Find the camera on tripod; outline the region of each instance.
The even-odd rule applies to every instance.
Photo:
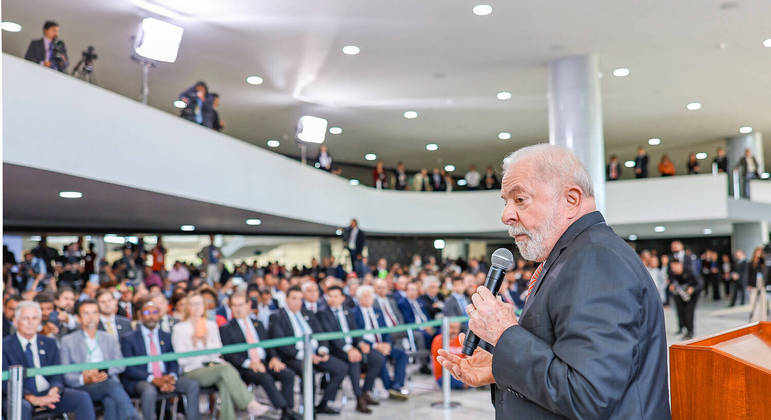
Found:
[[[82,53],[82,57],[73,70],[72,75],[82,80],[93,83],[93,78],[92,74],[94,70],[94,62],[98,57],[93,46],[89,45]]]
[[[66,49],[65,45],[63,41],[57,39],[53,42],[52,53],[52,60],[55,64],[57,69],[60,71],[64,71],[66,67],[67,61]]]

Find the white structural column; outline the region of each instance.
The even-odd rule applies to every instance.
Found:
[[[549,120],[549,143],[563,146],[575,152],[587,168],[593,180],[597,209],[605,213],[605,166],[602,110],[599,79],[598,58],[592,55],[562,58],[549,63],[549,87],[548,98]]]
[[[746,134],[740,135],[729,138],[727,144],[727,156],[729,160],[729,170],[737,169],[737,164],[744,155],[746,149],[750,149],[758,164],[758,173],[765,172],[763,141],[762,135],[759,131]],[[758,222],[733,223],[732,250],[742,249],[750,258],[755,248],[761,246],[769,241],[769,227],[767,222],[762,221]],[[744,185],[745,180],[739,178],[739,185]],[[732,176],[741,176],[741,174],[732,174]]]

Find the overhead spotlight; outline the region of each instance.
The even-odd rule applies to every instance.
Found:
[[[444,170],[448,172],[452,172],[455,171],[456,167],[455,166],[451,164],[448,164],[444,166]]]
[[[613,75],[616,77],[625,77],[629,75],[630,74],[630,70],[627,68],[617,68],[613,70]]]
[[[180,100],[175,100],[173,104],[176,108],[186,108],[187,104],[184,101]]]
[[[194,225],[181,225],[180,228],[181,231],[184,231],[188,232],[196,230]]]
[[[765,172],[761,174],[760,173],[760,178],[763,179],[767,179],[771,178],[771,174],[769,172]]]
[[[339,229],[336,229],[335,233],[337,236],[341,236],[343,232],[343,230],[338,228]]]
[[[62,191],[60,192],[59,193],[59,197],[69,199],[77,199],[82,198],[83,194],[81,192],[75,191]]]
[[[413,119],[417,118],[418,114],[416,111],[407,111],[402,115],[407,119]]]
[[[628,168],[631,168],[635,166],[635,161],[631,160],[627,160],[629,161],[625,161],[624,166]]]
[[[436,239],[434,242],[434,247],[439,250],[444,249],[446,244],[444,240],[440,239]]]
[[[246,81],[247,83],[253,85],[261,85],[264,81],[262,77],[254,75],[246,77]]]
[[[268,147],[275,148],[280,146],[280,140],[270,139],[266,141]]]
[[[139,30],[135,38],[135,43],[134,47],[136,54],[147,59],[172,63],[176,60],[184,29],[181,27],[155,18],[149,17],[143,20]]]
[[[257,218],[249,218],[251,219],[246,219],[246,224],[252,226],[262,225],[260,224],[262,223],[261,219]]]
[[[365,155],[365,159],[369,161],[373,161],[377,159],[377,155],[373,153],[369,153]]]
[[[636,241],[638,238],[638,236],[634,234],[630,234],[628,237],[629,240],[632,241]]]
[[[347,45],[342,48],[342,52],[347,55],[356,55],[360,53],[360,48],[354,45]]]
[[[491,5],[485,4],[480,4],[473,7],[472,11],[475,15],[482,16],[486,16],[491,14],[493,10]]]
[[[704,152],[698,152],[700,153],[696,153],[695,157],[699,160],[703,160],[707,158],[708,154]]]
[[[343,132],[342,128],[338,127],[332,127],[329,129],[329,133],[335,135],[341,134]]]
[[[2,22],[2,30],[4,30],[10,32],[20,32],[22,28],[22,26],[17,23],[9,21],[4,21],[6,22]]]
[[[648,144],[653,146],[660,145],[661,143],[661,139],[659,138],[651,138],[648,140]]]
[[[698,110],[702,108],[702,104],[698,102],[693,102],[686,105],[687,110],[693,111]]]
[[[350,185],[359,185],[360,183],[358,179],[350,179],[349,182]]]
[[[764,47],[771,48],[771,38],[764,40],[763,43]]]
[[[743,126],[739,128],[739,132],[742,134],[747,134],[752,132],[753,130],[751,126]]]
[[[425,147],[427,151],[434,151],[438,150],[438,145],[433,143],[429,144],[428,143]]]
[[[664,226],[655,226],[654,229],[655,232],[660,233],[666,231],[666,227]]]
[[[708,228],[705,228],[703,231],[704,234],[707,235],[711,235],[713,233],[712,229]]]
[[[512,95],[510,92],[506,91],[502,91],[497,93],[497,99],[502,100],[507,100],[511,99]]]
[[[507,132],[502,132],[498,133],[498,138],[502,140],[507,140],[511,139],[511,133]]]
[[[302,141],[306,142],[319,144],[324,142],[327,129],[327,120],[322,118],[311,116],[302,116],[299,121],[298,126],[297,138]]]
[[[457,181],[457,185],[460,186],[465,186],[467,185],[467,181],[465,179],[461,179]]]

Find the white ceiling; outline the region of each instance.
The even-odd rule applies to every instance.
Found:
[[[99,85],[133,98],[139,95],[141,68],[129,59],[132,36],[142,16],[156,16],[136,4],[160,4],[177,11],[185,31],[178,61],[151,70],[150,105],[176,113],[172,103],[177,94],[200,78],[222,96],[221,114],[227,133],[262,146],[269,137],[283,140],[279,152],[296,155],[297,149],[292,140],[298,116],[306,114],[320,115],[344,130],[340,136],[327,135],[331,153],[340,161],[365,164],[364,153],[374,152],[389,166],[402,159],[410,169],[452,162],[462,170],[470,163],[497,165],[504,154],[517,147],[542,141],[548,137],[546,91],[548,61],[568,55],[595,53],[600,56],[606,144],[609,149],[632,148],[653,136],[664,139],[660,148],[705,143],[737,134],[738,126],[749,125],[766,133],[766,161],[771,163],[771,48],[764,48],[761,41],[771,37],[771,2],[697,0],[632,2],[612,0],[554,0],[534,2],[492,1],[494,13],[483,18],[472,14],[473,1],[424,0],[360,1],[133,0],[117,1],[91,0],[29,0],[2,2],[3,19],[23,24],[22,33],[3,32],[3,51],[22,56],[31,38],[39,38],[42,21],[55,18],[61,25],[61,36],[68,44],[73,65],[86,45],[94,45],[99,55],[95,73]],[[609,76],[615,67],[630,67],[631,75],[623,79]],[[262,86],[248,86],[243,79],[255,73],[266,80]],[[341,48],[349,43],[362,48],[358,56],[342,55]],[[687,112],[684,106],[693,100],[703,103],[702,111]],[[504,89],[513,93],[511,101],[498,101],[494,95]],[[419,118],[408,121],[401,116],[405,110],[418,110]],[[497,140],[497,131],[511,131],[510,141]],[[425,152],[426,143],[439,143],[438,152]]]

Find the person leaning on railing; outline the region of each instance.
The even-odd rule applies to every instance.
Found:
[[[217,354],[180,358],[178,362],[183,373],[183,377],[197,382],[202,387],[217,386],[221,402],[221,417],[226,420],[235,419],[235,408],[247,410],[250,416],[261,416],[270,408],[257,402],[254,396],[240,378],[238,371],[231,365],[227,363]],[[223,347],[216,322],[207,320],[205,316],[206,312],[203,296],[197,292],[193,292],[188,296],[184,320],[174,326],[172,334],[172,342],[176,352],[185,352],[206,349],[214,349]]]

